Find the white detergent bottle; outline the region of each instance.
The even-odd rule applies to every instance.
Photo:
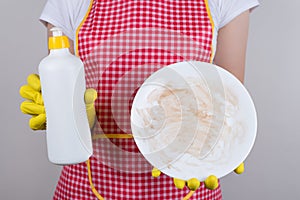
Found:
[[[91,136],[91,132],[89,127],[84,100],[84,95],[86,88],[84,70],[84,66],[80,59],[69,52],[69,46],[68,38],[62,35],[62,29],[55,27],[51,29],[53,36],[49,38],[49,47],[50,51],[49,55],[42,60],[39,66],[39,71],[43,98],[46,111],[47,125],[46,123],[47,146],[49,159],[52,163],[61,165],[74,164],[86,161],[93,153]]]

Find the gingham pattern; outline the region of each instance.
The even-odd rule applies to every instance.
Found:
[[[115,133],[131,133],[129,115],[132,100],[137,89],[149,75],[158,69],[169,64],[185,60],[197,60],[209,62],[211,53],[212,29],[206,8],[204,0],[111,0],[107,1],[101,0],[94,0],[91,10],[78,35],[78,48],[81,59],[85,62],[87,87],[97,88],[99,96],[96,103],[98,122],[92,134]],[[158,178],[151,177],[151,167],[140,154],[133,139],[99,139],[94,142],[94,155],[91,161],[91,168],[94,185],[102,196],[107,200],[124,199],[139,199],[143,200],[156,199],[180,199],[188,193],[188,189],[180,190],[175,187],[171,178],[163,174]],[[89,187],[86,164],[80,164],[64,167],[56,190],[54,199],[96,199]],[[214,191],[206,190],[203,185],[190,199],[217,200],[221,199],[220,187]]]

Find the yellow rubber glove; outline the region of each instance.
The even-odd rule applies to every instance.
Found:
[[[189,190],[194,191],[198,189],[200,187],[201,183],[198,179],[194,178],[192,178],[188,180],[187,181],[176,178],[173,178],[174,185],[179,189],[183,189],[186,185],[189,189]],[[207,189],[213,190],[217,188],[218,188],[219,184],[218,179],[215,175],[210,175],[204,180],[204,184]],[[235,173],[240,174],[244,172],[244,163],[241,163],[234,171]],[[152,171],[152,175],[153,177],[157,177],[162,173],[157,168],[153,168]]]
[[[19,91],[21,96],[27,100],[21,103],[20,108],[24,114],[28,114],[32,116],[29,122],[29,127],[34,130],[46,130],[46,116],[43,99],[42,97],[41,90],[40,77],[36,74],[32,74],[27,77],[27,84],[22,86]],[[85,92],[84,99],[85,99],[87,115],[90,127],[91,129],[95,122],[96,114],[95,110],[94,103],[97,97],[97,92],[93,89],[87,89]]]
[[[97,91],[95,89],[91,88],[87,89],[86,90],[84,96],[85,101],[86,109],[89,125],[90,128],[94,128],[93,127],[95,123],[96,115],[95,105],[95,101],[97,98]]]

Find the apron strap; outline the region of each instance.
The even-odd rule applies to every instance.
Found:
[[[92,135],[92,138],[93,140],[106,138],[113,139],[117,138],[118,139],[132,139],[133,137],[133,135],[131,134],[96,134]]]
[[[104,200],[104,198],[99,194],[94,185],[92,181],[92,177],[90,165],[90,160],[89,158],[86,162],[88,172],[88,176],[91,189],[94,194],[98,199],[99,200]]]

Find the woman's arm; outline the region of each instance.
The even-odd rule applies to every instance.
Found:
[[[52,36],[50,29],[54,27],[55,26],[49,23],[47,23],[47,37],[50,38],[48,37]],[[72,40],[69,38],[68,37],[70,46],[69,48],[70,52],[74,55],[74,44],[73,40]]]
[[[230,72],[234,75],[242,82],[244,81],[245,62],[247,43],[248,36],[249,18],[249,10],[244,12],[219,30],[218,35],[217,42],[216,55],[215,53],[214,63],[219,66],[222,67]]]

